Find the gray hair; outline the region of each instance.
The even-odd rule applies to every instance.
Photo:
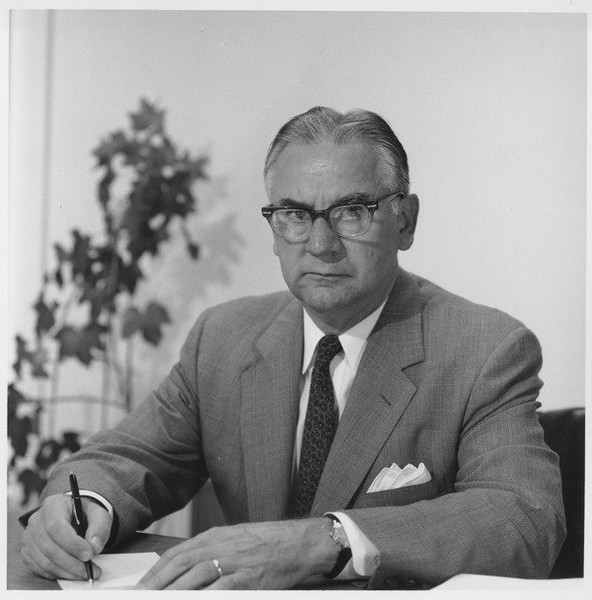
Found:
[[[266,188],[269,194],[271,168],[283,150],[291,143],[298,144],[313,145],[328,139],[337,145],[355,141],[368,141],[374,146],[378,154],[380,174],[384,183],[393,187],[393,191],[399,191],[405,194],[409,194],[409,172],[406,152],[387,121],[377,114],[367,110],[357,109],[342,113],[327,107],[317,106],[291,119],[281,127],[269,147],[263,172]]]

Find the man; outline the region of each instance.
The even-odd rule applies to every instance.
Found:
[[[344,115],[320,106],[290,120],[278,133],[268,152],[264,176],[271,206],[262,209],[274,232],[274,249],[290,292],[237,300],[203,312],[189,335],[178,363],[157,391],[113,431],[98,433],[81,452],[56,467],[37,511],[30,517],[24,537],[23,559],[43,577],[86,578],[83,561],[187,503],[209,476],[230,526],[208,531],[169,550],[139,583],[143,588],[212,589],[289,588],[313,576],[367,577],[371,588],[382,587],[389,578],[415,579],[433,584],[461,572],[545,578],[553,564],[565,534],[557,456],[545,446],[536,414],[541,358],[538,340],[521,323],[498,311],[470,303],[400,269],[397,252],[411,247],[418,215],[418,198],[410,193],[406,153],[387,123],[375,113],[354,110]],[[90,525],[84,541],[71,528],[67,475],[74,470],[84,491]],[[396,464],[405,470],[409,485],[395,486]]]

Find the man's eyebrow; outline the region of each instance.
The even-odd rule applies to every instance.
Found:
[[[368,193],[364,192],[355,192],[357,193],[352,193],[337,200],[333,205],[341,204],[345,204],[358,202],[363,201],[363,202],[368,201],[372,199]]]
[[[288,207],[305,208],[309,208],[311,207],[305,204],[306,203],[299,202],[289,198],[283,198],[278,202],[277,206]]]

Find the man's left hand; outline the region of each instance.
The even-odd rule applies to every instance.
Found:
[[[248,523],[211,529],[168,550],[146,574],[136,586],[141,589],[215,589],[237,590],[260,589],[289,589],[311,576],[329,572],[335,564],[339,549],[324,527],[330,520],[322,517],[278,522]]]

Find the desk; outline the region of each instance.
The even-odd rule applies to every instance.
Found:
[[[21,557],[22,535],[23,530],[17,520],[15,515],[9,511],[7,526],[7,590],[60,590],[57,581],[44,579],[34,574],[23,562]],[[184,540],[180,538],[149,534],[137,533],[133,538],[117,547],[116,551],[121,553],[132,552],[155,552],[161,556],[169,548]]]

